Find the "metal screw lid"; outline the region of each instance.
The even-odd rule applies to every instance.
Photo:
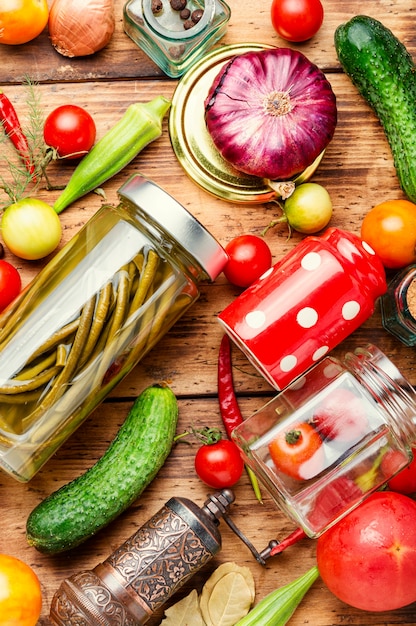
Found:
[[[193,256],[211,280],[215,280],[226,264],[228,257],[224,249],[219,243],[202,225],[197,219],[169,194],[153,182],[135,173],[117,192],[120,198],[136,205],[185,249],[189,253]]]

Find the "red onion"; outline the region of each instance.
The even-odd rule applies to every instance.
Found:
[[[337,121],[336,99],[331,86],[320,69],[299,52],[288,48],[275,48],[241,54],[234,57],[223,67],[212,84],[205,102],[205,117],[207,128],[215,146],[224,159],[237,169],[244,173],[272,180],[289,180],[310,166],[327,146],[333,136]]]

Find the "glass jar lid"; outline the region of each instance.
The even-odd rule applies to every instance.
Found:
[[[171,236],[185,250],[192,255],[211,280],[215,280],[226,264],[228,257],[224,249],[219,243],[191,213],[165,191],[153,182],[135,173],[117,192],[121,199],[137,206],[150,217],[152,221]]]

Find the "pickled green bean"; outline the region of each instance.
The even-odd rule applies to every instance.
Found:
[[[69,336],[77,331],[80,321],[80,317],[79,317],[61,328],[47,339],[31,356],[29,362],[31,362],[39,356],[59,344],[63,343],[64,340],[68,339]]]
[[[155,274],[159,263],[159,256],[151,248],[148,252],[146,261],[141,274],[139,284],[131,303],[129,312],[129,316],[141,307],[146,297],[147,292],[154,279]]]
[[[89,335],[80,360],[80,368],[86,363],[100,336],[107,318],[112,297],[113,287],[111,282],[108,282],[100,291]]]
[[[110,324],[109,341],[111,341],[118,331],[123,325],[128,308],[128,304],[130,296],[130,289],[131,283],[127,266],[120,269],[119,283],[117,289],[116,301],[112,318]]]
[[[83,308],[80,317],[77,331],[65,365],[53,382],[48,392],[33,412],[22,420],[23,430],[26,430],[28,424],[36,420],[40,414],[47,410],[65,391],[65,385],[69,382],[77,367],[82,348],[86,341],[89,333],[94,313],[95,305],[95,297],[94,295]]]
[[[68,353],[66,348],[64,344],[60,344],[57,346],[56,355],[56,365],[58,365],[62,367],[65,366],[67,359],[67,355]]]
[[[29,391],[17,394],[0,394],[0,402],[8,404],[28,404],[34,401],[38,400],[40,393],[39,389],[35,391]],[[11,416],[8,412],[8,418]],[[1,416],[0,419],[1,422]]]
[[[29,367],[22,369],[19,374],[14,377],[14,380],[21,381],[31,379],[48,368],[57,361],[56,353],[52,353],[37,363]]]
[[[62,371],[62,368],[55,366],[45,369],[30,380],[26,381],[22,381],[17,385],[0,385],[0,394],[5,394],[14,395],[19,394],[23,392],[30,391],[37,389],[47,383],[58,374],[58,372]]]

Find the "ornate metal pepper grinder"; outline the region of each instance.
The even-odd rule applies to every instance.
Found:
[[[228,508],[234,500],[234,493],[228,489],[210,496],[202,508],[186,498],[171,498],[161,509],[106,560],[91,571],[80,572],[65,580],[53,597],[50,613],[51,623],[60,626],[138,626],[146,623],[153,613],[171,597],[176,591],[221,549],[221,537],[217,527],[221,518],[227,515]]]

